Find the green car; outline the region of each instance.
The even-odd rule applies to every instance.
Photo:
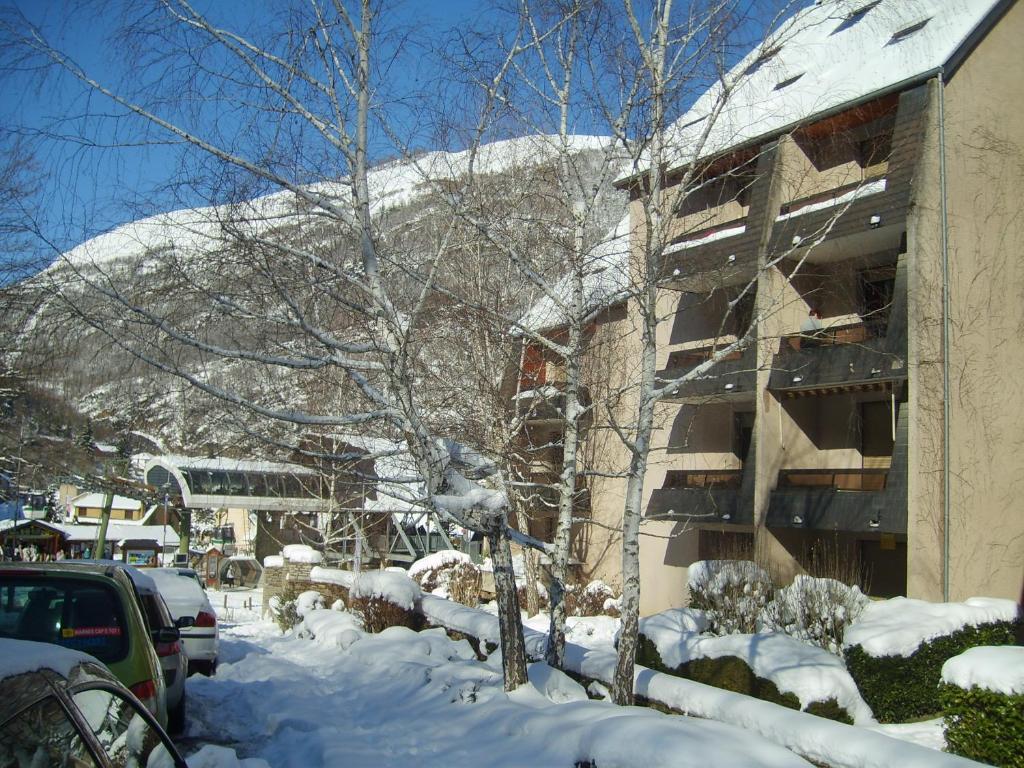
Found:
[[[0,637],[49,643],[86,653],[100,660],[154,715],[162,727],[167,725],[166,691],[160,661],[157,655],[132,582],[122,569],[105,565],[12,562],[0,564]]]

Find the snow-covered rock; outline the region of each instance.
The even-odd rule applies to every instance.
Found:
[[[584,687],[560,670],[551,667],[543,662],[536,662],[529,665],[527,671],[529,684],[548,700],[555,703],[564,703],[574,701],[585,701],[589,698]]]
[[[897,597],[885,601],[871,602],[865,607],[858,620],[846,629],[844,647],[859,646],[867,654],[874,657],[893,656],[910,657],[925,642],[941,636],[949,635],[966,627],[998,622],[1013,622],[1019,613],[1017,603],[1007,599],[973,597],[962,603],[935,603],[902,597]]]
[[[303,620],[297,627],[297,636],[314,640],[320,644],[346,649],[364,636],[360,619],[354,614],[342,611],[322,609],[315,609],[304,615]]]
[[[957,656],[946,661],[942,668],[941,678],[943,682],[965,689],[976,687],[999,693],[1010,695],[1024,695],[1024,646],[986,646],[972,648]]]

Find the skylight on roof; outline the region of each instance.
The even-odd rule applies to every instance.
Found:
[[[864,18],[868,12],[880,4],[881,0],[874,0],[851,12],[832,32],[833,35],[851,27]]]
[[[774,90],[777,91],[781,90],[793,84],[803,77],[804,73],[801,72],[793,76],[787,78],[781,81],[774,86]]]
[[[916,33],[926,26],[930,19],[930,17],[900,30],[893,34],[887,45],[898,43]]]

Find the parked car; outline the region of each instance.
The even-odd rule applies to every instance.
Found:
[[[180,631],[170,611],[153,580],[143,574],[138,578],[130,574],[139,592],[157,655],[160,659],[166,688],[167,706],[167,730],[173,734],[181,733],[185,728],[186,708],[185,680],[188,673],[188,658],[181,643]]]
[[[156,768],[187,768],[187,764],[149,710],[103,666],[89,655],[56,645],[0,638],[0,768],[58,768],[122,768],[126,766],[144,766]]]
[[[186,705],[185,690],[185,681],[188,671],[188,660],[181,643],[179,629],[148,570],[144,570],[122,561],[112,560],[73,560],[66,562],[72,566],[97,564],[122,571],[132,581],[140,608],[148,626],[151,639],[160,662],[166,689],[166,726],[170,733],[179,733],[184,730]]]
[[[0,563],[0,637],[49,643],[89,654],[108,666],[111,672],[151,711],[162,726],[167,722],[166,689],[160,661],[144,615],[136,588],[124,569],[97,563],[71,565],[66,562],[27,563]],[[177,632],[160,630],[156,639],[166,643],[177,638]]]
[[[193,569],[182,568],[157,568],[146,571],[156,583],[180,629],[184,649],[189,661],[190,672],[196,671],[209,675],[215,674],[217,663],[219,636],[217,617],[204,588],[200,584]],[[191,617],[192,624],[187,623]]]

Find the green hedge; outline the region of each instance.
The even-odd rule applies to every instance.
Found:
[[[800,701],[794,693],[782,693],[772,681],[757,676],[744,659],[732,656],[694,659],[675,668],[669,668],[663,662],[653,642],[641,633],[638,639],[637,662],[652,669],[719,688],[750,696],[796,710],[800,710]],[[848,724],[853,724],[852,716],[834,699],[811,703],[805,711],[812,714]]]
[[[942,665],[949,659],[975,646],[1014,644],[1016,627],[1014,622],[995,622],[974,627],[966,627],[954,633],[925,642],[910,657],[894,656],[875,657],[868,654],[859,646],[850,646],[844,651],[847,668],[876,718],[883,723],[905,722],[929,716],[938,716],[940,707],[937,697]]]
[[[946,743],[948,751],[977,761],[1007,768],[1024,768],[1024,695],[1009,695],[976,688],[965,690],[954,685],[940,684],[939,698],[944,710]]]

